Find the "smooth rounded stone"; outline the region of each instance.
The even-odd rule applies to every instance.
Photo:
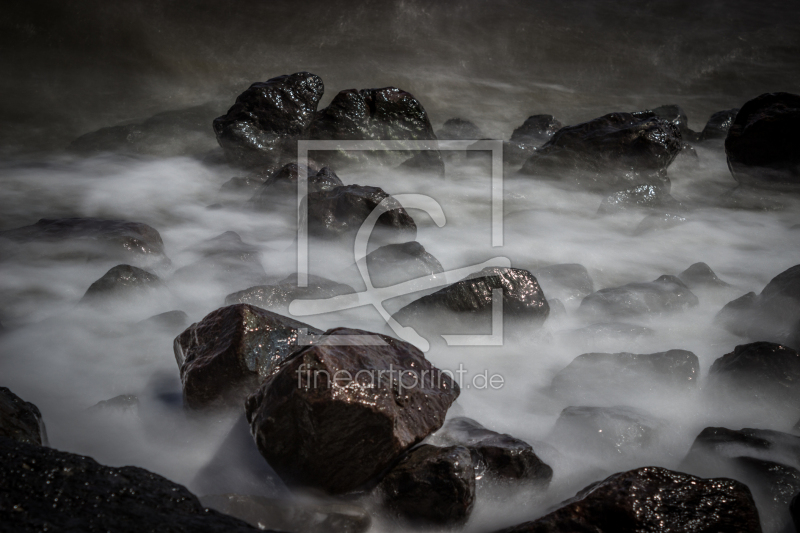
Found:
[[[511,142],[523,143],[535,146],[539,146],[550,140],[556,132],[564,126],[561,122],[551,115],[543,114],[529,116],[521,126],[517,127],[512,133],[510,139]]]
[[[253,84],[237,97],[236,101],[226,114],[213,120],[213,129],[229,163],[246,167],[252,167],[282,164],[285,159],[296,158],[296,140],[306,136],[324,91],[323,83],[320,77],[306,71],[282,76]]]
[[[603,215],[611,214],[626,211],[633,209],[664,209],[672,211],[681,211],[686,209],[662,187],[649,184],[645,184],[628,189],[616,192],[604,198],[598,210],[598,214]]]
[[[119,304],[119,300],[126,298],[145,298],[157,291],[162,290],[166,288],[160,278],[154,274],[130,265],[116,265],[89,287],[80,302],[92,305],[101,304]]]
[[[281,313],[288,313],[288,308],[291,302],[295,300],[326,299],[356,292],[351,286],[321,277],[309,274],[306,287],[297,287],[297,274],[292,274],[277,284],[253,286],[247,289],[230,294],[225,299],[225,305],[231,305],[239,303],[247,304]]]
[[[470,450],[462,446],[440,447],[424,444],[411,450],[380,482],[379,489],[382,494],[384,504],[404,521],[423,526],[447,526],[451,527],[465,524],[470,516],[475,498],[475,474]]]
[[[48,257],[79,260],[122,260],[140,266],[167,266],[171,263],[164,253],[164,244],[158,231],[146,224],[121,220],[108,220],[93,218],[67,218],[65,219],[42,219],[32,225],[0,232],[0,246],[3,238],[21,244],[38,247]]]
[[[68,150],[84,155],[92,155],[104,152],[170,157],[176,156],[201,155],[215,148],[217,144],[208,126],[211,121],[218,115],[219,107],[212,103],[178,110],[162,112],[139,122],[102,128],[96,131],[81,135],[68,146]]]
[[[401,244],[393,244],[380,247],[366,256],[366,263],[373,287],[385,287],[395,285],[406,281],[429,276],[437,277],[436,275],[444,272],[442,265],[434,256],[427,252],[423,246],[417,241],[411,241]]]
[[[730,287],[729,284],[719,279],[710,267],[705,262],[699,262],[693,264],[678,275],[679,279],[692,289],[699,288],[723,288]]]
[[[796,148],[800,143],[800,95],[780,92],[763,94],[745,103],[737,114],[728,132],[725,142],[725,149],[729,168],[735,180],[741,184],[745,185],[795,191],[800,190],[800,153]]]
[[[443,427],[427,441],[438,446],[463,446],[471,451],[476,480],[503,481],[523,481],[543,486],[548,485],[552,477],[553,469],[539,458],[531,445],[508,434],[502,434],[488,429],[476,421],[466,417],[457,417],[447,421]]]
[[[412,302],[395,313],[394,318],[401,323],[424,329],[436,328],[447,334],[454,328],[469,329],[472,334],[476,326],[489,325],[492,311],[492,291],[497,288],[502,290],[503,315],[504,323],[527,327],[540,325],[547,319],[550,309],[544,294],[535,277],[527,270],[499,267],[487,267],[480,271],[469,275],[462,280]]]
[[[240,520],[203,507],[197,498],[184,487],[144,469],[130,466],[112,467],[101,465],[91,458],[0,437],[0,508],[6,510],[3,514],[3,527],[10,531],[27,533],[62,530],[77,531],[106,531],[138,533],[145,531],[154,531],[170,533],[209,532],[229,533],[260,531]]]
[[[289,163],[269,174],[269,176],[255,192],[250,200],[250,204],[254,209],[268,211],[274,208],[277,203],[284,203],[289,199],[295,206],[297,197],[299,168],[296,163]],[[317,170],[307,167],[307,189],[308,193],[327,191],[344,185],[338,177],[328,166]]]
[[[649,234],[655,231],[659,231],[673,228],[687,222],[687,218],[684,214],[664,213],[652,213],[648,215],[638,224],[633,233],[634,236],[639,236]]]
[[[39,409],[33,404],[23,400],[5,387],[0,387],[0,437],[10,438],[22,443],[49,446],[45,426]]]
[[[375,478],[397,460],[401,454],[441,427],[448,409],[458,396],[459,388],[449,375],[430,364],[419,349],[410,344],[390,337],[353,329],[338,328],[327,331],[322,339],[296,352],[246,401],[246,415],[260,452],[287,484],[318,488],[332,494],[341,494],[356,490]]]
[[[749,488],[742,483],[728,479],[705,479],[659,467],[645,467],[615,474],[582,490],[573,498],[564,502],[560,508],[534,521],[503,529],[501,533],[559,533],[563,532],[622,533],[656,532],[709,533],[715,532],[762,533],[758,511]]]
[[[587,315],[623,317],[641,317],[651,315],[659,315],[681,311],[697,306],[699,302],[697,298],[681,280],[674,276],[664,275],[652,282],[632,283],[618,287],[602,289],[584,298],[580,306],[579,311]]]
[[[86,410],[97,413],[111,413],[124,415],[129,414],[137,417],[140,403],[138,397],[134,395],[123,394],[112,398],[108,400],[101,401]]]
[[[576,447],[583,451],[602,454],[610,458],[636,454],[657,442],[664,423],[641,410],[624,406],[605,407],[569,406],[561,412],[549,440],[558,444],[562,447]]]
[[[393,86],[378,89],[346,90],[337,93],[327,108],[318,112],[309,132],[311,140],[330,140],[413,141],[435,141],[436,137],[424,106],[411,94]],[[341,150],[329,150],[312,152],[317,160],[338,169],[375,163],[395,166],[419,153],[409,142],[404,150],[383,150],[370,152]],[[431,154],[424,160],[436,170],[442,163],[438,150],[431,150]]]
[[[243,520],[253,526],[262,529],[270,529],[278,531],[290,531],[296,533],[365,533],[371,527],[371,518],[367,511],[356,505],[342,502],[336,503],[302,503],[287,499],[227,493],[204,496],[200,498],[202,504],[208,507]]]
[[[585,401],[599,397],[615,397],[670,392],[683,392],[697,386],[699,371],[699,361],[696,355],[689,351],[676,349],[668,351],[648,354],[618,353],[587,353],[579,355],[565,368],[557,373],[551,384],[550,389],[555,395],[579,401]]]
[[[734,108],[713,113],[701,133],[700,138],[704,141],[716,139],[724,140],[727,136],[729,130],[739,110],[738,108]]]
[[[436,137],[440,140],[477,140],[486,137],[479,127],[469,120],[458,118],[451,118],[444,123],[441,129],[436,131]]]
[[[156,329],[168,332],[180,331],[186,328],[189,324],[189,317],[183,310],[174,310],[158,314],[141,321],[137,325],[141,330]]]
[[[309,325],[245,303],[220,308],[204,317],[202,321],[193,324],[176,338],[173,346],[182,381],[184,405],[192,409],[215,408],[241,408],[245,398],[257,389],[262,382],[276,371],[282,362],[299,346],[301,330],[309,334],[317,334],[322,332]]]
[[[726,304],[715,318],[716,323],[732,333],[753,340],[787,343],[794,338],[800,318],[800,265],[796,265],[781,273],[771,280],[758,295],[752,292]]]
[[[584,123],[560,129],[524,163],[520,173],[541,178],[549,177],[590,190],[610,192],[643,184],[668,186],[669,181],[665,171],[681,150],[681,133],[676,125],[654,116],[640,116],[628,113],[612,113]]]
[[[570,301],[578,298],[582,298],[594,292],[594,285],[588,270],[581,264],[556,264],[540,268],[532,272],[543,290],[549,297],[559,299],[563,301]]]
[[[733,352],[724,355],[716,360],[712,365],[709,372],[709,387],[716,394],[723,394],[749,403],[760,402],[794,412],[798,411],[798,402],[800,398],[800,354],[791,348],[782,345],[766,342],[757,342],[749,344],[736,346]]]

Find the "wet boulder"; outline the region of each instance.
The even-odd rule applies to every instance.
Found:
[[[276,203],[290,203],[295,207],[297,199],[299,168],[296,163],[289,163],[271,173],[250,199],[250,204],[254,209],[267,211],[275,207]],[[329,191],[343,184],[337,175],[327,167],[316,170],[307,166],[306,176],[308,194],[322,191]]]
[[[531,445],[508,434],[503,434],[487,429],[475,420],[464,417],[450,419],[429,441],[432,444],[444,446],[463,446],[470,450],[475,470],[476,479],[486,481],[521,481],[546,486],[552,478],[552,468],[539,458]]]
[[[503,163],[510,166],[519,167],[533,155],[537,151],[537,147],[534,145],[518,141],[503,141]]]
[[[716,317],[716,322],[731,333],[753,340],[787,343],[792,339],[800,318],[800,265],[795,265],[773,278],[758,295],[749,293],[726,304]]]
[[[479,127],[469,120],[458,118],[451,118],[444,123],[441,129],[436,131],[436,137],[441,140],[476,140],[484,138],[484,134]]]
[[[48,446],[46,430],[40,411],[34,404],[23,400],[5,387],[0,387],[0,437],[4,437],[25,443]]]
[[[528,117],[523,124],[514,130],[510,138],[511,142],[521,143],[535,146],[539,146],[545,143],[552,138],[555,133],[564,126],[561,122],[551,115],[543,114]]]
[[[296,140],[306,137],[324,90],[322,79],[308,72],[280,76],[253,84],[237,97],[236,101],[226,114],[213,120],[213,128],[219,144],[225,152],[226,157],[231,164],[250,167],[281,164],[296,157]]]
[[[725,142],[725,149],[729,168],[735,180],[743,185],[791,190],[800,190],[800,153],[796,148],[800,143],[800,95],[785,93],[765,93],[745,103],[737,114],[728,132]]]
[[[411,241],[401,244],[393,244],[380,247],[366,256],[366,263],[373,287],[385,287],[422,277],[433,276],[444,273],[444,269],[437,259],[432,255],[417,241]]]
[[[475,497],[475,477],[470,450],[462,446],[440,447],[424,444],[413,449],[395,466],[388,472],[379,485],[384,504],[404,521],[426,526],[456,526],[465,524],[471,514]]]
[[[458,385],[445,373],[430,364],[419,349],[410,344],[390,337],[352,329],[338,328],[328,331],[312,345],[295,352],[246,402],[246,412],[253,436],[263,456],[287,484],[319,488],[331,494],[346,493],[357,489],[375,478],[397,460],[401,454],[441,427],[448,409],[459,393]]]
[[[244,304],[223,307],[209,314],[197,323],[193,324],[174,340],[174,352],[180,371],[183,388],[184,406],[193,409],[218,407],[227,408],[241,408],[244,398],[256,390],[262,381],[274,373],[283,361],[300,346],[302,330],[307,334],[316,334],[321,332],[308,325],[260,308]]]
[[[739,110],[738,108],[734,108],[717,112],[711,115],[700,136],[703,141],[718,139],[723,141],[727,136],[728,132]]]
[[[659,467],[644,467],[629,471],[615,474],[582,490],[573,498],[564,502],[560,508],[534,521],[503,529],[502,533],[557,533],[565,531],[604,533],[637,533],[642,531],[698,533],[725,532],[762,533],[758,511],[749,488],[742,483],[728,479],[705,479]]]
[[[578,310],[587,315],[626,317],[638,317],[652,315],[658,315],[681,311],[697,306],[699,302],[697,298],[681,280],[674,276],[664,275],[652,282],[632,283],[618,287],[602,289],[584,298]]]
[[[542,289],[549,298],[556,298],[566,301],[582,298],[594,292],[593,280],[585,266],[578,264],[556,264],[534,270],[533,274],[539,283]]]
[[[287,314],[290,303],[295,300],[324,299],[356,292],[352,287],[319,276],[309,275],[306,287],[298,287],[296,275],[291,275],[276,284],[255,286],[228,295],[225,300],[225,305],[247,304],[280,313]]]
[[[590,190],[611,192],[644,184],[667,186],[666,169],[680,152],[682,140],[679,128],[672,123],[654,116],[643,116],[627,113],[613,113],[578,125],[564,127],[559,130],[525,162],[520,173],[543,179],[552,179]]]
[[[718,278],[711,268],[705,263],[699,262],[691,265],[685,270],[677,275],[679,279],[692,289],[701,288],[723,288],[730,287],[730,285]]]
[[[81,301],[86,304],[93,305],[117,304],[119,300],[127,298],[145,299],[149,298],[156,292],[166,288],[160,278],[154,274],[130,265],[117,265],[111,269],[88,288]]]
[[[618,191],[604,198],[598,210],[598,214],[603,215],[611,214],[634,209],[665,209],[673,212],[686,210],[674,197],[673,198],[665,187],[651,184],[644,184],[628,189]]]
[[[10,531],[31,533],[47,530],[138,532],[146,531],[173,532],[254,532],[259,530],[237,519],[206,508],[186,488],[158,475],[138,467],[110,467],[99,464],[91,458],[0,437],[0,507],[3,511],[3,527]]]
[[[684,141],[693,141],[698,140],[699,134],[691,130],[688,125],[688,117],[685,111],[679,105],[673,104],[659,106],[651,110],[644,111],[633,113],[638,116],[654,116],[669,122],[678,128]]]

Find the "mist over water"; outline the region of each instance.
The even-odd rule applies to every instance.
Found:
[[[222,183],[247,173],[212,158],[216,144],[211,124],[250,83],[305,70],[321,76],[327,86],[320,108],[342,89],[395,86],[411,92],[424,106],[436,130],[452,116],[472,120],[491,138],[504,139],[531,114],[547,113],[570,125],[614,111],[636,111],[674,103],[687,110],[690,128],[700,131],[711,113],[739,106],[762,92],[800,92],[800,6],[779,2],[506,2],[309,2],[239,4],[150,2],[122,5],[90,1],[76,6],[51,2],[21,2],[2,8],[0,100],[0,231],[30,225],[42,218],[92,217],[143,222],[160,231],[170,263],[150,267],[168,286],[152,296],[106,310],[79,303],[88,287],[120,261],[54,257],[50,249],[5,243],[0,250],[0,384],[41,408],[52,447],[93,457],[103,464],[142,466],[190,488],[235,421],[221,417],[190,418],[183,413],[179,374],[171,346],[177,332],[138,322],[160,313],[180,308],[195,322],[224,304],[226,294],[249,287],[177,280],[173,273],[200,258],[193,245],[232,230],[258,249],[268,282],[277,283],[296,271],[296,212],[289,206],[261,213],[242,208],[249,196],[220,193]],[[735,187],[721,142],[697,144],[697,162],[679,160],[669,168],[672,196],[693,208],[683,225],[635,236],[645,211],[633,210],[606,216],[596,214],[603,196],[507,173],[504,182],[504,245],[492,247],[489,168],[457,158],[444,179],[387,168],[336,171],[344,183],[377,186],[391,194],[424,193],[440,203],[448,220],[440,229],[424,212],[410,211],[418,227],[417,239],[448,271],[503,256],[515,267],[534,271],[548,265],[577,262],[587,268],[596,290],[678,274],[695,262],[706,262],[730,287],[694,290],[700,305],[676,314],[618,320],[652,330],[650,335],[592,334],[581,329],[603,321],[576,312],[582,299],[544,293],[565,303],[566,315],[550,317],[540,331],[520,331],[508,326],[502,347],[449,347],[434,337],[426,357],[439,368],[466,369],[461,395],[448,416],[466,416],[527,441],[555,472],[549,490],[482,488],[466,531],[486,531],[534,519],[591,482],[618,471],[651,464],[676,469],[704,426],[751,427],[789,432],[800,415],[735,403],[717,404],[704,395],[703,385],[712,362],[744,341],[713,324],[714,316],[729,300],[762,288],[776,275],[799,262],[800,198],[763,192],[780,210],[729,209],[719,199]],[[553,376],[580,354],[590,352],[654,353],[672,349],[691,350],[700,360],[699,386],[686,392],[655,389],[627,397],[610,388],[575,402],[549,390]],[[75,137],[102,127],[141,121],[157,113],[202,105],[208,128],[192,143],[158,155],[106,153],[83,157],[64,150]],[[659,420],[657,437],[628,454],[560,435],[553,429],[562,410],[570,405],[631,406]],[[299,319],[321,329],[344,326],[393,334],[373,307],[360,308]],[[322,244],[311,243],[311,273],[362,288],[351,267],[352,257],[333,257]],[[123,394],[135,394],[140,402],[137,415],[87,412],[95,403]],[[479,389],[471,379],[483,371],[505,378],[501,389]],[[384,303],[392,313],[419,294]],[[376,514],[373,531],[391,528]]]

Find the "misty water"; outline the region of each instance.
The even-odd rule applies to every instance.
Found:
[[[570,125],[614,111],[637,111],[675,103],[687,110],[690,128],[700,131],[712,112],[736,107],[767,90],[798,92],[798,6],[739,2],[536,2],[462,2],[457,6],[411,1],[385,6],[368,2],[255,4],[232,11],[200,2],[187,14],[166,2],[153,2],[147,8],[89,3],[82,13],[57,5],[12,7],[4,24],[4,65],[0,173],[0,231],[30,225],[42,218],[92,217],[143,222],[158,230],[171,263],[149,266],[168,286],[154,297],[100,309],[78,304],[89,286],[120,261],[75,259],[42,247],[4,243],[0,260],[0,384],[40,407],[52,447],[89,456],[104,464],[141,466],[197,491],[196,476],[216,452],[235,420],[227,416],[187,417],[181,405],[181,384],[172,346],[178,332],[139,321],[178,308],[194,323],[224,304],[226,295],[249,285],[177,280],[173,273],[199,259],[192,246],[231,230],[257,249],[269,282],[277,282],[296,272],[296,212],[291,205],[259,212],[245,208],[249,194],[221,193],[222,183],[248,173],[220,161],[211,124],[250,83],[307,69],[326,82],[321,109],[342,89],[396,86],[412,93],[424,106],[435,129],[454,116],[474,121],[489,138],[504,139],[531,114],[547,113]],[[548,265],[578,263],[586,267],[596,290],[680,273],[695,262],[706,262],[729,287],[694,290],[700,304],[681,313],[605,320],[577,313],[582,298],[543,283],[544,296],[562,300],[567,314],[553,314],[538,331],[507,328],[501,347],[454,347],[434,337],[426,357],[439,368],[466,370],[460,397],[447,416],[465,416],[529,442],[555,473],[548,489],[482,486],[466,531],[486,531],[537,518],[590,483],[615,472],[652,464],[677,470],[698,433],[707,426],[750,427],[790,432],[799,415],[742,403],[714,403],[703,388],[711,363],[745,341],[713,323],[724,304],[750,291],[759,292],[774,276],[799,262],[800,197],[767,191],[752,195],[756,209],[735,208],[721,200],[735,188],[721,140],[695,144],[697,160],[681,155],[669,169],[672,196],[691,207],[681,225],[638,235],[635,230],[648,212],[637,210],[598,216],[602,196],[516,175],[516,167],[506,167],[503,183],[503,246],[492,246],[491,183],[488,166],[458,154],[448,161],[444,178],[383,167],[336,171],[343,183],[378,186],[391,194],[426,194],[441,204],[447,223],[439,228],[426,213],[410,210],[418,226],[417,240],[450,271],[500,257],[533,272]],[[577,398],[554,395],[548,388],[554,376],[580,354],[592,352],[654,353],[674,349],[691,350],[701,361],[697,385],[687,390],[649,387],[628,395],[601,385]],[[138,154],[108,152],[84,157],[64,149],[80,134],[194,106],[207,128]],[[608,447],[588,439],[563,438],[553,429],[562,410],[571,405],[635,407],[659,422],[656,437],[640,448]],[[394,335],[373,307],[362,308],[298,318],[320,329],[345,326]],[[311,243],[311,272],[362,289],[349,266],[353,256],[328,257],[325,247]],[[87,408],[123,393],[139,397],[138,411],[100,413]],[[644,336],[590,331],[581,328],[612,320],[650,329]],[[474,376],[502,375],[503,387],[486,389]],[[374,508],[372,531],[392,529],[391,521]],[[391,313],[421,294],[385,302]],[[276,495],[286,491],[275,477]]]

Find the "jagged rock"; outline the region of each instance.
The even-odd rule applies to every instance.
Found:
[[[295,502],[290,499],[267,498],[262,496],[257,496],[234,494],[218,494],[201,497],[201,502],[208,507],[243,520],[260,529],[270,529],[300,533],[365,533],[371,525],[370,515],[361,507],[343,502],[339,503],[304,504]]]
[[[502,533],[559,533],[565,531],[603,533],[636,533],[644,531],[662,532],[705,533],[717,532],[762,533],[758,512],[749,488],[740,482],[728,479],[704,479],[658,467],[645,467],[613,475],[584,489],[558,509],[537,520],[504,529]]]
[[[715,139],[725,139],[732,124],[739,110],[738,108],[715,112],[709,119],[700,136],[703,141]]]
[[[36,224],[0,232],[0,245],[3,238],[29,247],[33,246],[50,258],[70,258],[80,260],[121,260],[142,266],[167,266],[170,262],[164,254],[164,246],[160,234],[152,227],[142,223],[119,220],[108,220],[93,218],[68,218],[66,219],[40,219]]]
[[[447,446],[463,446],[470,450],[475,470],[475,475],[478,480],[487,479],[493,481],[523,481],[546,486],[552,478],[552,468],[543,462],[536,454],[531,445],[508,434],[501,434],[486,428],[474,420],[464,417],[458,417],[449,420],[430,440],[431,444]]]
[[[451,118],[446,121],[440,130],[436,131],[436,137],[441,140],[476,140],[484,138],[483,132],[471,121],[459,118]]]
[[[416,240],[404,243],[383,246],[366,255],[366,262],[371,281],[374,287],[385,287],[395,285],[402,282],[422,277],[444,273],[443,267],[435,257],[426,251],[424,247]]]
[[[693,264],[678,275],[678,278],[691,288],[719,288],[730,287],[729,284],[719,279],[710,267],[705,263],[699,262]]]
[[[0,437],[4,437],[25,443],[48,446],[46,430],[40,411],[34,404],[24,401],[5,387],[0,387]],[[0,509],[2,509],[2,500],[0,500]]]
[[[767,284],[759,295],[751,292],[726,304],[716,317],[716,322],[730,332],[753,340],[787,343],[792,339],[800,318],[800,265],[795,265],[775,277]]]
[[[664,275],[652,282],[638,283],[632,283],[618,287],[602,289],[584,298],[579,309],[582,313],[601,316],[634,317],[660,314],[681,311],[698,305],[698,299],[681,280],[674,276]]]
[[[542,114],[528,117],[523,124],[514,130],[510,138],[510,142],[522,143],[535,146],[539,146],[550,140],[556,132],[565,126],[551,115]]]
[[[138,325],[141,329],[145,329],[153,328],[171,332],[174,331],[180,331],[186,328],[189,324],[189,317],[184,311],[178,310],[174,310],[155,315],[139,322]]]
[[[637,226],[633,234],[637,236],[648,234],[654,231],[670,229],[686,222],[687,220],[686,216],[672,213],[652,213],[644,218]]]
[[[571,183],[590,190],[611,191],[647,184],[668,187],[669,181],[665,171],[681,150],[681,132],[674,124],[653,116],[624,113],[613,113],[590,121],[558,130],[548,142],[537,150],[525,163],[520,171],[523,174],[539,177],[553,178],[565,183]]]
[[[139,400],[137,396],[133,395],[120,395],[108,400],[101,401],[87,409],[90,411],[95,412],[114,412],[118,414],[130,414],[134,416],[138,416]]]
[[[663,187],[649,184],[645,184],[628,189],[616,192],[604,198],[598,210],[598,214],[605,215],[633,209],[667,209],[673,211],[679,211],[684,209],[682,205],[674,198]]]
[[[793,190],[800,190],[800,154],[796,148],[800,143],[800,95],[779,92],[763,94],[745,103],[737,114],[728,132],[725,142],[725,149],[729,168],[735,180],[743,185]]]
[[[298,346],[300,330],[305,329],[308,334],[317,334],[321,331],[308,325],[260,308],[245,304],[237,304],[218,309],[191,326],[174,340],[175,357],[180,369],[183,391],[184,405],[193,409],[216,407],[240,408],[245,397],[255,391],[262,381],[274,373],[280,365]]]
[[[284,203],[288,200],[295,206],[298,188],[297,184],[299,169],[296,163],[289,163],[271,173],[250,199],[250,204],[254,209],[267,211],[273,209],[277,203]],[[317,170],[307,167],[307,187],[308,193],[328,191],[344,185],[336,174],[328,166]]]
[[[379,486],[385,505],[404,520],[418,525],[455,526],[465,524],[471,514],[475,497],[475,474],[470,450],[462,446],[440,447],[424,444],[413,449],[384,477]]]
[[[428,325],[441,329],[443,333],[450,333],[450,329],[457,328],[468,329],[473,333],[476,326],[487,326],[491,317],[492,305],[492,289],[501,289],[503,297],[503,315],[505,324],[523,325],[527,327],[541,325],[549,315],[549,306],[543,292],[534,276],[527,270],[509,268],[487,267],[480,271],[469,275],[462,280],[421,298],[400,309],[394,316],[398,322],[425,329]]]
[[[302,300],[313,299],[325,299],[355,292],[352,287],[318,276],[308,275],[308,287],[297,287],[297,275],[291,275],[275,285],[265,285],[255,286],[228,295],[225,300],[225,305],[231,305],[239,303],[247,304],[281,313],[288,313],[289,304],[296,299]]]
[[[36,532],[48,530],[139,532],[253,532],[258,530],[237,519],[203,507],[195,496],[182,486],[141,468],[129,466],[118,468],[101,465],[90,458],[0,437],[0,508],[2,512],[4,529],[17,532]]]
[[[116,265],[88,288],[81,301],[82,303],[94,304],[110,302],[117,299],[129,297],[146,297],[153,293],[151,292],[166,288],[157,275],[129,265]]]
[[[669,122],[675,126],[680,130],[682,139],[692,141],[699,140],[699,134],[691,130],[688,126],[688,117],[685,111],[678,105],[672,104],[670,105],[663,105],[651,110],[633,113],[640,116],[654,116],[660,118]]]
[[[445,373],[432,366],[418,349],[412,345],[389,337],[352,329],[339,328],[328,331],[312,345],[298,351],[246,401],[247,417],[260,452],[285,482],[294,485],[317,487],[333,494],[345,493],[357,489],[380,474],[404,452],[441,426],[447,410],[459,393],[458,385]]]
[[[272,78],[265,82],[254,83],[244,92],[238,96],[235,103],[226,114],[213,120],[213,127],[218,141],[230,163],[247,167],[283,164],[286,159],[296,158],[296,141],[306,136],[324,91],[323,81],[317,76],[306,71]]]
[[[582,298],[594,292],[594,285],[588,270],[581,264],[556,264],[534,270],[533,274],[539,283],[543,291],[550,297],[568,301],[578,298]]]
[[[668,350],[670,351],[649,354],[617,353],[586,353],[577,357],[554,377],[550,388],[555,395],[569,398],[573,401],[587,402],[591,399],[607,397],[623,399],[632,395],[671,392],[684,392],[689,388],[696,387],[699,374],[699,361],[694,353],[684,350]]]

